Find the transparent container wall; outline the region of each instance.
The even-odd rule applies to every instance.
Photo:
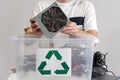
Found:
[[[44,38],[46,39],[36,38],[31,38],[17,37],[14,39],[16,46],[16,51],[17,57],[16,55],[17,63],[17,76],[18,80],[91,80],[92,65],[93,61],[93,41],[89,39],[82,39],[78,38],[74,39],[50,39]],[[37,55],[36,51],[39,49],[69,49],[67,48],[71,49],[71,66],[68,67],[71,68],[71,74],[69,76],[65,76],[60,74],[58,76],[56,75],[52,76],[44,75],[38,75],[36,67],[36,57],[37,59],[36,53]],[[54,65],[58,63],[53,62],[55,63],[52,62],[49,64]],[[39,56],[39,58],[42,58],[42,56]],[[65,57],[66,59],[69,57]],[[53,67],[54,68],[56,66],[53,66]],[[66,55],[70,56],[69,55],[69,54]],[[67,53],[67,51],[65,52]],[[68,60],[69,62],[69,59]]]

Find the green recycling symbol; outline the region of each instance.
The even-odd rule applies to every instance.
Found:
[[[51,70],[44,70],[45,66],[47,65],[46,61],[42,61],[44,62],[41,62],[40,66],[38,67],[38,71],[43,75],[51,75]],[[55,56],[57,60],[62,60],[62,57],[57,50],[50,50],[45,57],[45,58],[49,60],[52,56],[53,54]],[[61,74],[67,74],[69,70],[69,68],[67,64],[65,63],[67,62],[63,62],[62,61],[61,66],[64,68],[61,70],[58,69],[53,72],[58,75]]]

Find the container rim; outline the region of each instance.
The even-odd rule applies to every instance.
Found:
[[[81,37],[71,38],[65,38],[67,37],[61,38],[40,38],[40,36],[36,35],[20,35],[12,37],[12,40],[64,40],[62,41],[70,39],[71,40],[76,40],[85,41],[89,41],[94,42],[94,38],[90,36]]]

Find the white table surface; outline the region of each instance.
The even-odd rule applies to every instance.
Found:
[[[113,76],[109,75],[104,75],[106,76],[99,77],[95,79],[91,79],[94,80],[115,80],[115,78]],[[17,80],[17,78],[16,73],[11,73],[11,75],[9,76],[7,80]],[[117,77],[116,76],[116,78],[117,78]]]
[[[17,78],[16,73],[11,73],[11,74],[8,78],[7,80],[17,80]]]

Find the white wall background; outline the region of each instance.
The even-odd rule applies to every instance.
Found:
[[[0,80],[6,80],[6,79],[9,75],[10,74],[10,70],[11,68],[15,68],[15,63],[16,65],[15,59],[16,61],[15,56],[15,54],[13,48],[13,43],[11,43],[11,39],[12,37],[17,35],[25,33],[24,32],[24,28],[28,26],[29,25],[28,21],[29,23],[29,18],[31,17],[32,13],[32,11],[34,7],[38,0],[0,0]]]
[[[10,73],[10,69],[13,68],[15,68],[16,61],[15,60],[15,54],[13,48],[13,43],[12,45],[10,38],[16,35],[23,34],[24,32],[24,28],[28,26],[29,25],[28,21],[32,14],[32,11],[35,5],[38,0],[0,0],[0,80],[6,80]],[[120,35],[119,37],[120,31],[120,10],[119,11],[120,4],[119,6],[120,1],[118,0],[91,0],[95,6],[96,7],[97,19],[99,31],[100,44],[96,47],[96,50],[99,50],[103,52],[104,53],[108,52],[109,53],[107,57],[107,62],[109,69],[110,70],[111,70],[116,74],[120,76],[120,52],[119,54],[120,46],[119,48],[120,40]]]
[[[120,51],[119,52],[120,48],[119,46],[120,44],[120,19],[119,21],[120,17],[120,8],[119,10],[120,4],[119,6],[120,1],[118,0],[91,0],[95,6],[96,7],[97,19],[99,31],[99,35],[100,43],[97,47],[96,50],[99,50],[103,52],[104,53],[108,52],[107,58],[108,70],[110,70],[114,72],[115,74],[120,76]]]

